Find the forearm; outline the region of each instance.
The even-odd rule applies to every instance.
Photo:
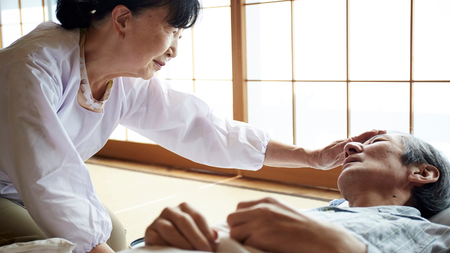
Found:
[[[106,243],[102,243],[98,245],[92,249],[89,253],[114,253],[114,252]]]
[[[288,167],[292,168],[309,167],[319,169],[331,169],[341,165],[344,159],[344,146],[349,142],[363,142],[378,134],[387,133],[383,130],[371,130],[354,137],[335,141],[321,149],[311,150],[306,149],[292,145],[285,144],[274,140],[270,140],[267,146],[265,156],[264,165],[276,167]]]
[[[315,167],[316,165],[314,161],[316,160],[316,152],[311,150],[306,149],[296,146],[287,144],[271,139],[268,143],[265,156],[264,165],[274,167],[285,167],[289,168],[310,167]]]

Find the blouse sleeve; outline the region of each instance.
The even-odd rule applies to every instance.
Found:
[[[80,157],[58,118],[56,112],[59,106],[62,86],[55,84],[61,81],[51,77],[52,69],[48,66],[31,61],[27,63],[21,62],[4,66],[1,72],[3,82],[2,86],[6,91],[7,102],[2,104],[8,106],[2,114],[8,121],[2,123],[4,132],[2,138],[5,142],[2,146],[2,156],[6,158],[2,162],[2,168],[13,183],[32,218],[47,236],[64,238],[77,244],[74,252],[87,252],[97,245],[105,241],[109,238],[112,227],[109,216],[97,196],[89,175],[88,169]]]
[[[129,108],[121,123],[132,130],[137,132],[171,151],[196,162],[212,166],[224,168],[235,168],[251,170],[257,170],[262,167],[269,138],[268,134],[259,129],[242,122],[232,120],[216,115],[206,103],[194,95],[180,92],[167,87],[156,77],[144,85],[135,83],[129,79],[124,79],[124,87],[135,91],[128,93],[127,103]]]

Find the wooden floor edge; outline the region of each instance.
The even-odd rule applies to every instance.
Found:
[[[177,168],[173,167],[140,163],[113,159],[94,156],[85,162],[89,164],[99,165],[116,168],[164,176],[179,178],[189,180],[199,181],[234,187],[280,194],[324,201],[329,201],[333,199],[343,198],[337,189],[330,189],[317,187],[313,187],[288,183],[284,183],[262,179],[248,178],[231,174],[219,173],[194,169]]]

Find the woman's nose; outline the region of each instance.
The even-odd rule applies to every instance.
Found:
[[[360,153],[363,152],[364,149],[363,144],[362,144],[358,142],[348,142],[344,147],[345,157],[347,157],[351,155],[356,153]]]
[[[172,43],[171,44],[171,45],[166,52],[166,55],[171,58],[175,58],[177,56],[178,46],[178,39],[174,39]]]

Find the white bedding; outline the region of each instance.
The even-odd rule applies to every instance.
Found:
[[[29,252],[38,253],[71,253],[75,247],[75,244],[67,240],[60,238],[53,238],[49,239],[43,240],[38,240],[30,242],[21,243],[17,243],[0,247],[0,253],[31,253]]]
[[[264,252],[249,246],[245,246],[234,240],[229,237],[229,229],[225,221],[214,226],[213,226],[216,231],[218,231],[218,238],[216,242],[218,243],[217,253],[231,253],[229,252],[238,253],[264,253]],[[144,247],[138,248],[122,251],[119,253],[150,253],[148,252],[157,253],[207,253],[204,251],[199,251],[183,250],[171,247],[151,246],[146,246]]]

